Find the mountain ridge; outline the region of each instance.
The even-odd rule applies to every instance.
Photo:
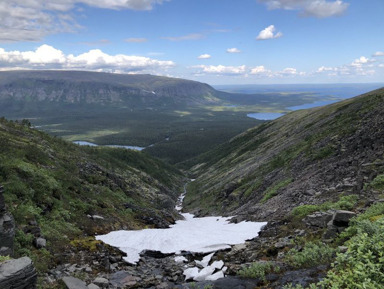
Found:
[[[48,70],[46,71],[4,71],[0,72],[0,101],[8,101],[12,100],[25,101],[77,103],[115,104],[119,105],[132,102],[132,97],[137,97],[141,100],[135,104],[152,105],[157,102],[162,98],[169,98],[168,102],[175,104],[206,104],[220,102],[216,95],[217,91],[209,85],[195,81],[161,76],[145,75],[118,74],[94,72],[76,71],[58,71]]]

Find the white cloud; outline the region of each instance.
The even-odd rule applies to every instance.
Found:
[[[377,57],[380,56],[384,56],[384,52],[380,51],[378,51],[374,53],[373,56]]]
[[[301,14],[307,16],[312,16],[316,17],[321,18],[331,17],[340,15],[346,11],[350,4],[344,2],[341,0],[332,1],[322,0],[259,0],[259,2],[265,3],[269,9],[275,9],[296,10],[300,11]]]
[[[286,68],[280,73],[287,75],[294,75],[298,74],[297,69],[295,68]]]
[[[333,71],[336,69],[332,67],[328,67],[322,66],[319,68],[318,68],[317,72],[319,73],[324,72]]]
[[[211,58],[211,55],[207,54],[203,54],[199,56],[198,55],[198,59],[207,59]]]
[[[194,34],[190,34],[176,37],[162,37],[162,39],[164,39],[172,41],[177,41],[194,40],[198,40],[204,38],[205,36],[204,34],[196,33],[192,33]]]
[[[261,31],[256,39],[259,40],[264,40],[278,38],[282,36],[283,34],[280,32],[275,33],[275,29],[276,30],[274,25],[270,25]]]
[[[48,45],[42,45],[34,51],[27,51],[23,52],[17,51],[6,51],[0,47],[0,66],[1,70],[12,69],[16,67],[26,69],[68,69],[102,71],[118,71],[127,73],[136,72],[151,73],[169,69],[175,65],[173,61],[163,61],[141,56],[127,55],[122,54],[112,55],[107,54],[98,49],[93,50],[77,55],[70,54],[66,55],[60,50]]]
[[[170,0],[9,0],[5,1],[0,1],[0,41],[4,42],[25,41],[36,41],[40,40],[47,35],[62,32],[72,32],[80,28],[76,22],[73,14],[77,4],[85,4],[89,6],[94,7],[119,10],[123,9],[144,10],[151,10],[154,5],[163,3]]]
[[[363,56],[362,56],[359,58],[354,60],[351,64],[351,66],[358,67],[362,67],[362,65],[367,64],[367,63],[373,61]]]
[[[259,66],[252,68],[250,74],[263,74],[267,72],[268,72],[265,68],[264,66]]]
[[[237,48],[229,48],[225,51],[228,53],[240,53],[241,51]]]
[[[125,42],[132,43],[141,43],[149,41],[145,38],[128,38],[124,40]]]
[[[316,73],[321,74],[325,74],[332,77],[345,76],[351,77],[360,76],[371,76],[376,74],[375,68],[380,68],[381,64],[376,62],[374,59],[370,59],[364,56],[361,56],[349,64],[339,66],[335,67],[328,67],[322,66],[317,69]]]
[[[202,72],[211,74],[224,75],[240,75],[246,73],[246,67],[245,65],[237,66],[229,66],[219,65],[215,66],[211,65],[199,65],[194,67],[202,70]]]

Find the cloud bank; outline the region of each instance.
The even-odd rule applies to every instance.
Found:
[[[87,52],[77,55],[70,54],[66,55],[60,50],[45,44],[33,51],[6,51],[0,47],[0,70],[19,69],[53,69],[103,71],[108,72],[135,73],[153,73],[157,74],[170,68],[176,64],[172,61],[165,61],[139,56],[119,54],[115,55],[110,55],[105,53],[98,49],[90,50]]]
[[[296,10],[300,11],[300,14],[304,16],[323,18],[338,16],[342,14],[346,11],[350,4],[344,2],[341,0],[332,1],[322,0],[260,0],[258,1],[267,5],[268,9],[275,9]]]
[[[81,27],[75,22],[75,11],[76,5],[81,4],[99,8],[119,10],[125,9],[136,10],[149,10],[153,9],[154,5],[163,3],[170,0],[77,0],[9,0],[5,1],[0,1],[0,42],[30,41],[39,41],[46,35],[63,32],[72,32],[77,30]]]

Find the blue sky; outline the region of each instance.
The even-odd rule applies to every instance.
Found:
[[[213,84],[318,83],[365,82],[384,82],[384,0],[164,0],[0,0],[0,69],[66,69],[100,71],[123,73],[146,73],[191,79]]]

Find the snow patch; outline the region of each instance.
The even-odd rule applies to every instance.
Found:
[[[163,253],[177,253],[183,251],[187,251],[199,253],[208,253],[224,249],[228,249],[232,245],[244,243],[247,240],[257,237],[260,230],[267,222],[242,222],[235,224],[229,222],[230,217],[212,217],[194,218],[193,214],[186,213],[181,215],[186,219],[177,221],[176,224],[167,229],[149,229],[129,231],[116,231],[103,235],[97,236],[96,239],[112,246],[117,247],[126,253],[125,261],[135,264],[140,260],[140,252],[146,250],[159,251]]]

